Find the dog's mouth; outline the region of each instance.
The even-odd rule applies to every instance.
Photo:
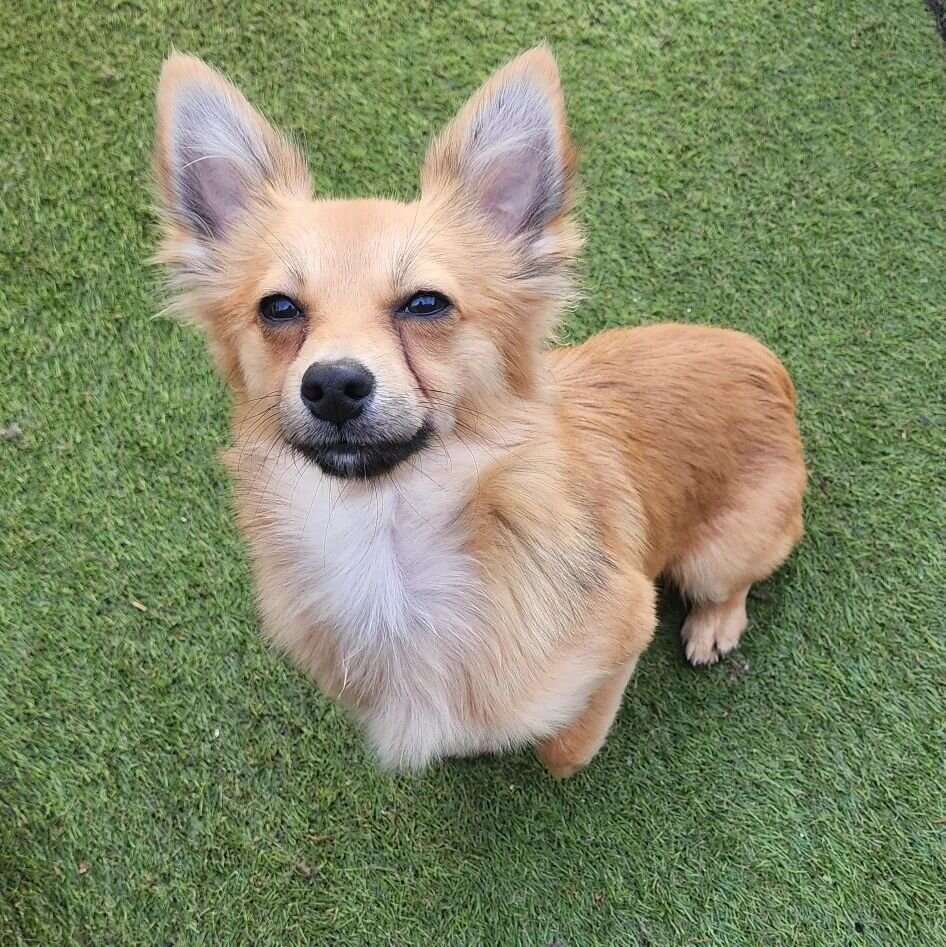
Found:
[[[306,459],[318,465],[323,472],[332,476],[347,479],[370,479],[387,473],[422,449],[428,443],[431,433],[429,426],[425,424],[411,437],[404,440],[378,440],[359,442],[340,440],[328,443],[308,443],[294,440],[290,441],[292,448]]]

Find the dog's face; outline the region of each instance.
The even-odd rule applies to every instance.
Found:
[[[329,474],[340,477],[369,477],[390,471],[425,446],[432,434],[446,435],[469,416],[501,414],[509,399],[529,399],[541,384],[539,355],[544,341],[571,292],[570,270],[580,241],[571,219],[574,154],[568,137],[556,66],[547,49],[526,53],[493,75],[430,148],[423,168],[420,198],[409,204],[377,200],[313,200],[305,162],[221,76],[196,59],[175,54],[166,62],[159,87],[155,165],[165,226],[162,254],[185,311],[204,326],[219,367],[244,403],[275,413],[277,435]]]

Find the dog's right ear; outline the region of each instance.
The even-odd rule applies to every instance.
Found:
[[[169,261],[187,266],[207,256],[207,251],[227,239],[236,223],[252,214],[252,207],[275,191],[306,198],[311,193],[306,161],[247,101],[239,91],[214,70],[195,57],[173,53],[163,65],[158,89],[154,165],[158,191],[167,224],[167,248],[174,244]]]
[[[575,152],[568,135],[565,108],[556,61],[547,46],[536,47],[497,70],[469,101],[440,136],[431,143],[422,172],[422,191],[427,194],[456,192],[462,196],[498,238],[509,240],[523,239],[528,243],[537,241],[544,230],[567,217],[574,202]]]

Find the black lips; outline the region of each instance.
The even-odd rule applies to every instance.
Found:
[[[292,447],[300,454],[320,467],[326,474],[345,479],[370,479],[386,473],[420,450],[428,443],[431,433],[428,426],[424,425],[410,439],[403,441],[382,441],[360,444],[347,443],[343,441],[327,444],[292,443]]]

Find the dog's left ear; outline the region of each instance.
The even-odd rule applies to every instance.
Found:
[[[575,152],[568,135],[564,104],[556,62],[548,47],[542,46],[528,51],[494,73],[429,148],[421,177],[425,197],[442,191],[462,196],[496,236],[506,239],[538,237],[544,229],[570,211],[574,198]]]

